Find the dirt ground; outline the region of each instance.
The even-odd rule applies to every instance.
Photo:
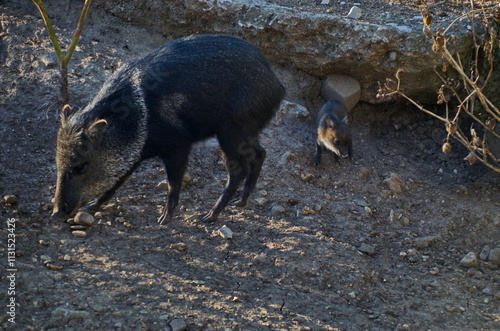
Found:
[[[73,237],[68,224],[50,220],[55,181],[54,155],[58,108],[57,67],[49,39],[31,1],[0,2],[0,196],[16,195],[18,202],[1,204],[0,249],[0,327],[7,330],[180,330],[184,322],[189,330],[500,330],[500,267],[478,257],[478,267],[466,268],[459,263],[466,254],[500,247],[500,176],[479,165],[469,166],[459,145],[453,141],[453,153],[447,156],[439,152],[445,135],[442,125],[404,105],[380,107],[360,103],[350,115],[354,147],[354,160],[337,165],[331,154],[325,153],[320,167],[311,167],[314,150],[313,119],[283,108],[261,137],[268,154],[253,200],[246,208],[228,207],[216,223],[203,224],[197,218],[210,209],[223,188],[226,174],[213,140],[197,144],[189,162],[189,177],[181,194],[180,204],[171,227],[156,224],[166,194],[156,186],[167,178],[159,160],[146,161],[101,212],[86,238]],[[162,44],[167,38],[130,25],[104,13],[97,5],[90,14],[84,35],[70,65],[70,93],[74,105],[83,106],[98,91],[106,77],[121,64]],[[47,7],[65,46],[68,42],[81,5],[62,5]],[[222,238],[218,231],[224,224],[234,232],[233,239]],[[15,233],[15,258],[8,254],[9,233]],[[15,228],[6,226],[14,218]],[[7,306],[13,299],[16,308]],[[16,324],[11,323],[13,311]]]

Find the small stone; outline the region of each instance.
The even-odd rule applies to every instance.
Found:
[[[321,5],[329,5],[330,1],[331,0],[322,0],[321,3]]]
[[[488,260],[492,263],[498,266],[500,266],[500,248],[493,248],[495,249],[491,249],[488,256]]]
[[[168,320],[171,318],[167,315],[162,315],[158,317],[160,318],[158,319],[163,320]]]
[[[127,222],[123,222],[123,225],[128,228],[129,228],[133,225],[131,223]]]
[[[288,163],[297,159],[297,154],[287,151],[281,157],[280,164],[282,164],[283,165]]]
[[[478,266],[478,262],[476,254],[473,252],[469,252],[468,254],[464,256],[460,262],[460,265],[467,268],[477,268]]]
[[[358,249],[359,251],[368,255],[371,256],[375,254],[375,250],[374,246],[369,244],[363,243],[362,243],[360,247]]]
[[[257,205],[262,206],[270,201],[266,198],[262,197],[258,197],[254,199],[257,204]]]
[[[183,184],[185,185],[190,183],[194,180],[193,179],[188,173],[185,173],[183,177]]]
[[[93,225],[94,221],[94,217],[88,213],[84,212],[78,212],[75,217],[74,220],[75,224],[89,226]]]
[[[399,175],[393,173],[389,178],[385,179],[382,183],[388,187],[394,194],[398,194],[402,193],[403,189],[403,181]]]
[[[309,173],[304,173],[300,175],[300,176],[302,180],[302,181],[307,182],[311,181],[315,179],[315,176],[313,174]]]
[[[439,268],[435,267],[433,268],[431,268],[429,272],[430,272],[431,275],[438,275],[440,271]]]
[[[233,237],[233,231],[230,229],[225,225],[218,230],[220,236],[225,239],[232,239]]]
[[[306,206],[302,209],[301,214],[304,215],[310,215],[315,213],[315,211],[308,206]]]
[[[71,256],[67,254],[63,256],[63,260],[66,261],[71,261]]]
[[[7,203],[13,205],[17,204],[18,202],[18,198],[14,195],[5,195],[3,198],[5,203]]]
[[[121,223],[125,223],[125,218],[123,217],[117,217],[116,219],[115,217],[115,222]]]
[[[60,270],[64,268],[62,266],[54,265],[50,263],[47,263],[46,266],[48,268],[51,270]]]
[[[362,13],[360,8],[356,6],[352,6],[347,16],[348,18],[356,20],[360,19]]]
[[[103,219],[104,215],[103,213],[99,211],[100,212],[96,212],[94,215],[95,218],[99,219]]]
[[[65,321],[67,321],[75,319],[82,319],[91,318],[90,314],[86,311],[71,310],[66,308],[61,307],[57,307],[52,313],[54,317],[62,319]]]
[[[255,256],[253,260],[254,262],[259,263],[264,263],[267,259],[267,255],[265,254],[260,254],[256,256]]]
[[[359,173],[359,178],[364,179],[368,178],[370,176],[371,172],[366,168],[362,168]]]
[[[75,230],[77,231],[72,231],[73,236],[81,238],[87,237],[87,232],[80,230]]]
[[[177,244],[172,244],[170,247],[170,248],[175,249],[179,251],[186,251],[188,247],[187,244],[183,243],[175,243]]]
[[[414,239],[415,246],[420,249],[426,248],[429,247],[436,238],[435,236],[427,236],[425,237],[419,237]]]
[[[168,191],[169,185],[168,180],[164,180],[160,182],[159,182],[156,187],[157,190],[160,191]]]
[[[47,263],[48,263],[52,262],[52,258],[50,256],[46,255],[41,255],[40,258],[41,261],[46,264]]]
[[[173,331],[183,331],[187,330],[187,326],[186,322],[182,319],[173,319],[169,324],[172,330]]]
[[[271,211],[272,213],[276,215],[277,214],[281,214],[285,213],[285,208],[281,205],[276,204],[272,206]]]

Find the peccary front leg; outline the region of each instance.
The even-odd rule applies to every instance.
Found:
[[[319,142],[316,142],[316,152],[314,156],[313,163],[314,166],[316,166],[320,164],[323,147],[322,146]]]
[[[117,190],[130,176],[138,167],[141,164],[138,162],[121,178],[117,182],[113,187],[97,199],[88,203],[81,207],[81,209],[92,212],[99,210],[101,206],[109,201]]]
[[[190,148],[187,148],[174,153],[168,157],[163,158],[167,173],[168,179],[168,189],[167,202],[163,209],[162,214],[158,220],[158,224],[162,224],[165,220],[169,224],[173,216],[173,212],[178,203],[183,178],[187,165]]]

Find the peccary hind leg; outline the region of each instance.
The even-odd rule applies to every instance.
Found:
[[[241,147],[246,142],[237,142],[233,137],[229,136],[227,139],[219,138],[220,147],[224,153],[225,159],[225,164],[228,174],[228,179],[225,187],[221,195],[211,210],[201,220],[204,222],[214,222],[220,213],[230,201],[241,183],[246,177],[250,167],[244,153],[241,151]]]
[[[241,207],[245,206],[249,197],[251,193],[255,188],[264,161],[266,156],[266,152],[264,148],[260,145],[256,138],[248,145],[252,148],[252,153],[248,154],[246,160],[249,165],[249,171],[246,178],[243,190],[242,196],[234,202],[236,206]]]

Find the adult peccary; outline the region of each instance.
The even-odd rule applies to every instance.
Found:
[[[63,109],[57,139],[57,184],[53,214],[53,218],[62,218],[71,215],[84,204],[86,209],[96,210],[112,196],[144,159],[157,156],[162,159],[166,168],[169,186],[167,201],[158,222],[170,221],[179,197],[183,177],[193,143],[216,135],[225,157],[228,179],[223,192],[209,213],[203,217],[202,221],[214,221],[230,200],[241,183],[245,179],[242,195],[235,205],[244,206],[257,181],[266,153],[257,140],[259,133],[274,115],[285,93],[284,88],[271,69],[267,60],[260,51],[245,41],[234,37],[219,35],[198,35],[171,42],[121,69],[107,81],[92,102],[82,109],[73,113],[68,106]]]
[[[333,152],[335,158],[339,163],[341,158],[352,158],[352,139],[350,130],[348,126],[347,111],[345,105],[341,102],[337,100],[330,100],[325,103],[318,114],[317,121],[317,128],[316,151],[313,161],[314,165],[318,165],[320,162],[323,148],[326,148]]]

